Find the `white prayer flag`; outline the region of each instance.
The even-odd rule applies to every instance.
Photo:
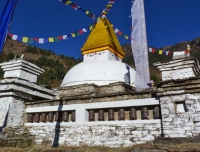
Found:
[[[87,32],[87,31],[84,27],[82,30],[83,32]]]
[[[116,27],[114,31],[116,33],[118,33],[119,31]]]
[[[12,40],[17,40],[18,36],[17,35],[13,35],[12,38]]]
[[[144,1],[142,0],[134,0],[133,3],[131,11],[132,19],[132,42],[131,40],[132,51],[136,67],[136,75],[135,84],[136,90],[140,91],[141,90],[149,87],[148,85],[150,81],[149,67],[148,54],[147,40],[146,31],[145,15],[144,8]]]
[[[39,43],[44,43],[44,38],[39,38]]]
[[[149,48],[149,52],[152,52],[152,48]]]
[[[63,35],[63,40],[67,39],[67,35]]]

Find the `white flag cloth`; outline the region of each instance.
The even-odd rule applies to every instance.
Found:
[[[12,38],[12,40],[17,40],[18,36],[17,35],[13,35]]]
[[[82,30],[83,32],[87,32],[87,31],[84,27]]]
[[[119,31],[116,27],[114,31],[116,33],[118,33]]]
[[[63,38],[64,40],[67,39],[67,35],[63,35]]]
[[[44,38],[39,38],[39,43],[44,43]]]
[[[152,52],[152,48],[149,48],[149,52]]]
[[[145,13],[144,10],[144,1],[142,0],[134,0],[133,3],[131,11],[132,19],[132,39],[131,43],[133,56],[134,58],[136,69],[136,75],[135,84],[136,90],[140,91],[141,90],[147,88],[149,88],[148,84],[150,83],[149,65],[148,56],[147,40],[146,33]]]

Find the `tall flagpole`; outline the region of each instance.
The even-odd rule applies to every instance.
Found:
[[[13,19],[14,10],[16,7],[17,1],[19,0],[8,0],[0,17],[0,54],[2,54],[4,46],[5,46],[5,44],[8,32],[10,28],[12,17]]]
[[[140,91],[143,89],[148,88],[148,84],[150,83],[149,64],[148,55],[147,41],[146,28],[145,15],[144,4],[144,0],[133,0],[133,3],[131,11],[132,17],[132,35],[131,33],[132,39],[131,43],[132,49],[132,51],[135,63],[136,69],[136,75],[135,84],[136,90]]]

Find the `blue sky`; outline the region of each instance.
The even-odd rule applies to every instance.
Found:
[[[69,6],[67,6],[57,0],[18,0],[12,22],[11,27],[9,32],[21,36],[25,36],[33,38],[37,37],[40,38],[45,38],[68,34],[75,32],[94,23],[94,21],[88,17],[81,11],[76,11]],[[179,42],[187,41],[200,36],[200,0],[144,0],[145,4],[147,35],[148,45],[156,48],[175,44]],[[126,35],[131,36],[131,31],[130,27],[131,25],[131,8],[132,4],[130,0],[116,0],[107,17],[114,25],[117,28]],[[85,33],[74,38],[69,38],[68,40],[52,43],[40,44],[35,42],[30,45],[35,45],[40,48],[44,48],[52,50],[57,54],[63,54],[77,58],[81,57],[80,49],[83,45],[89,33]],[[76,4],[89,11],[99,16],[101,12],[104,9],[108,2],[108,0],[71,0]],[[0,11],[2,11],[5,5],[7,0],[0,0]],[[121,45],[125,44],[130,42],[121,37],[119,37]]]

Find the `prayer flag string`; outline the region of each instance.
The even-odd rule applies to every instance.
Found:
[[[61,2],[65,4],[66,5],[72,6],[70,7],[75,10],[79,10],[85,13],[85,15],[86,15],[92,19],[94,20],[97,19],[98,15],[97,17],[94,13],[92,13],[89,11],[81,7],[69,0],[58,0]]]
[[[115,0],[109,0],[108,5],[107,3],[105,10],[104,8],[101,14],[101,16],[106,16],[110,10],[112,6],[115,2]]]
[[[20,36],[15,34],[9,33],[8,35],[12,38],[10,39],[15,40],[25,43],[30,43],[37,42],[41,44],[48,43],[57,42],[61,40],[66,40],[71,37],[73,37],[73,38],[78,36],[82,34],[92,30],[95,27],[96,23],[95,21],[95,23],[89,26],[75,32],[71,32],[73,33],[58,36],[46,38],[32,38],[24,36]]]
[[[150,47],[149,46],[149,50],[148,48],[149,52],[154,53],[156,53],[160,55],[172,56],[173,55],[173,51],[170,50],[158,49]],[[178,52],[184,52],[187,56],[190,52],[190,50],[188,49],[181,51]]]
[[[9,33],[8,35],[12,38],[10,39],[15,40],[25,43],[33,43],[34,41],[40,43],[40,44],[47,43],[57,42],[61,40],[66,40],[71,37],[73,37],[73,38],[78,36],[89,31],[92,31],[95,27],[97,23],[95,21],[95,23],[91,25],[81,29],[75,32],[71,32],[73,33],[58,36],[54,36],[47,38],[32,38],[24,36],[20,36],[15,34]],[[131,41],[131,37],[128,36],[122,33],[119,29],[115,28],[114,31],[117,35],[122,37],[126,39],[127,40]]]

